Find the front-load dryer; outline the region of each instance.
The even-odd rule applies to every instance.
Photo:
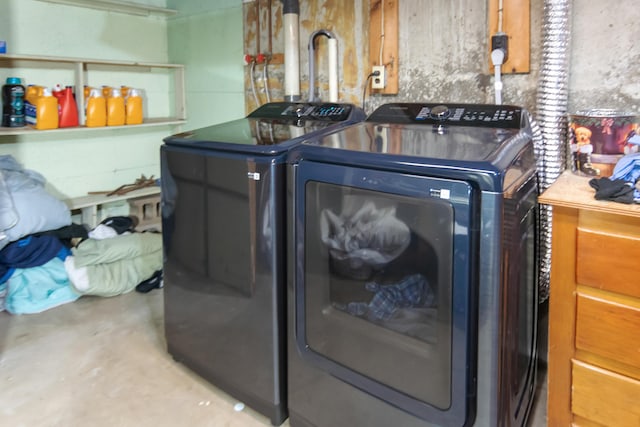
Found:
[[[287,151],[305,138],[313,137],[364,119],[362,110],[348,104],[304,103],[277,102],[264,105],[244,118],[174,135],[165,139],[161,151],[162,217],[164,252],[164,314],[166,338],[169,354],[216,386],[269,418],[274,425],[279,425],[287,416],[286,382],[285,243],[285,163]]]
[[[527,112],[515,106],[458,104],[387,104],[374,111],[368,120],[299,144],[288,153],[288,213],[292,231],[289,241],[289,358],[288,393],[291,426],[341,427],[522,426],[526,422],[534,395],[537,347],[537,195],[536,164]]]

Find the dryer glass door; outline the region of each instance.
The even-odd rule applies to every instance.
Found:
[[[435,421],[456,419],[461,422],[467,417],[475,362],[470,350],[475,328],[470,327],[473,297],[473,248],[472,188],[465,182],[314,163],[302,161],[298,170],[296,197],[296,216],[304,231],[296,236],[297,256],[305,262],[296,262],[296,340],[303,357],[335,376],[422,418]]]

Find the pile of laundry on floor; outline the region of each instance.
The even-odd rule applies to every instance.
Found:
[[[93,229],[89,230],[85,226],[72,223],[71,213],[66,205],[48,192],[45,188],[46,181],[42,175],[32,170],[24,169],[11,155],[0,156],[0,309],[15,314],[37,313],[75,300],[84,295],[109,297],[136,290],[146,292],[162,286],[162,240],[160,232],[135,232],[136,217],[112,217],[106,219]]]

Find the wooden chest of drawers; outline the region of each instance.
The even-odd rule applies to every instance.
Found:
[[[640,206],[594,200],[594,191],[588,185],[589,179],[565,173],[540,198],[540,202],[553,206],[551,276],[549,306],[548,407],[548,425],[552,427],[579,426],[640,427]]]

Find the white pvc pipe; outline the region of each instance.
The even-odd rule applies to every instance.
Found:
[[[300,100],[299,53],[299,37],[298,14],[291,13],[283,14],[284,34],[284,52],[285,74],[285,101],[296,101]]]
[[[303,136],[306,132],[304,126],[301,126],[289,125],[290,137],[292,139]]]
[[[337,39],[331,37],[328,41],[328,49],[329,77],[329,102],[338,102],[338,56]]]

